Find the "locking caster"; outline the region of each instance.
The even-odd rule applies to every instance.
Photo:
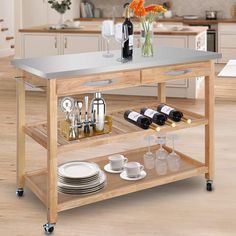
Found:
[[[17,198],[18,197],[22,197],[24,194],[24,189],[22,188],[18,188],[16,191]]]
[[[55,224],[53,224],[47,223],[43,225],[43,227],[45,231],[46,234],[52,234],[53,233]]]
[[[206,190],[209,191],[213,191],[213,181],[211,180],[207,180],[206,185]]]

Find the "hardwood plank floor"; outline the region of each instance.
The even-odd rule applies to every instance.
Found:
[[[59,213],[59,218],[54,235],[87,236],[124,236],[128,235],[137,236],[145,235],[152,236],[236,236],[236,226],[235,222],[236,216],[236,183],[235,179],[236,165],[235,156],[236,124],[235,120],[236,112],[236,103],[232,96],[231,101],[217,100],[216,107],[216,168],[215,191],[211,193],[205,191],[205,181],[203,176],[174,183],[133,194]],[[21,236],[33,236],[44,235],[42,226],[46,221],[46,210],[39,200],[28,190],[22,199],[17,199],[15,195],[16,131],[16,117],[15,82],[9,78],[13,76],[14,71],[9,64],[9,59],[0,61],[0,153],[0,184],[1,188],[0,201],[0,235]],[[203,127],[197,127],[190,130],[178,131],[179,137],[176,143],[177,149],[199,160],[203,160]],[[46,118],[45,99],[44,93],[34,92],[27,94],[27,115],[31,116],[29,121],[39,121]],[[31,139],[27,138],[27,169],[37,169],[46,165],[46,152]],[[181,99],[168,99],[173,103],[194,111],[202,112],[203,108],[202,101],[197,101]],[[109,96],[108,105],[110,110],[123,106],[128,107],[134,104],[134,100],[126,96],[121,103],[119,96]],[[91,148],[82,152],[70,153],[61,156],[60,163],[80,156],[86,158],[95,153]],[[140,103],[144,101],[154,101],[155,98],[145,98],[135,97],[135,103]],[[99,154],[108,154],[108,147],[96,149]],[[131,145],[137,145],[131,142],[122,146],[122,150],[126,150]],[[138,139],[137,143],[144,142]],[[117,147],[112,147],[115,152]],[[225,89],[227,95],[227,85]],[[233,86],[229,88],[233,90]]]

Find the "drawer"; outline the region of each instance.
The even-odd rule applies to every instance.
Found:
[[[220,34],[223,32],[229,33],[233,34],[231,33],[236,33],[236,24],[233,23],[231,24],[232,23],[222,24],[223,23],[219,24],[218,29]]]
[[[236,33],[235,35],[233,34],[224,34],[220,36],[220,47],[227,48],[236,48]]]
[[[234,49],[221,48],[220,53],[222,53],[222,58],[218,61],[221,63],[226,63],[230,60],[236,59],[236,48]]]
[[[140,72],[141,71],[137,70],[135,71],[117,72],[104,74],[100,74],[91,76],[85,76],[76,78],[58,79],[57,82],[57,95],[59,96],[63,96],[68,95],[94,92],[101,91],[105,91],[109,90],[125,88],[130,87],[137,86],[141,85],[140,80]]]
[[[199,63],[194,63],[182,65],[176,65],[163,67],[159,68],[143,69],[142,72],[142,83],[143,85],[153,83],[155,82],[158,83],[170,81],[178,79],[186,79],[195,77],[199,77],[205,75],[210,75],[210,62],[197,62]]]

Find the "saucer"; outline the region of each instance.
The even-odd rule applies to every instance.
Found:
[[[132,178],[128,177],[126,171],[123,171],[120,175],[121,178],[125,180],[132,181],[140,180],[146,177],[147,173],[143,170],[144,171],[141,171],[140,175],[138,177]]]
[[[108,164],[104,166],[104,170],[107,172],[111,173],[116,174],[123,172],[123,169],[119,170],[112,170],[109,162]]]

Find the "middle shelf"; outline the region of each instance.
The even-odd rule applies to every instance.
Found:
[[[113,120],[112,125],[112,132],[108,134],[85,138],[80,140],[71,141],[67,141],[58,130],[57,140],[58,148],[58,153],[61,153],[69,151],[78,150],[78,148],[86,148],[92,145],[96,146],[106,144],[112,141],[115,142],[125,142],[126,140],[138,137],[142,137],[156,133],[157,131],[150,129],[144,130],[128,122],[123,118],[124,110],[122,111],[118,111],[110,114]],[[193,121],[191,124],[181,121],[176,123],[176,127],[172,127],[168,125],[160,126],[160,132],[168,132],[183,129],[189,128],[201,125],[205,125],[209,122],[204,116],[196,113],[185,110],[181,108],[180,110],[189,118]],[[47,123],[41,121],[41,123],[25,125],[24,132],[42,146],[47,149]],[[147,107],[155,109],[156,108],[153,104]],[[141,109],[133,109],[134,111],[138,111]],[[176,106],[173,107],[177,108]]]

